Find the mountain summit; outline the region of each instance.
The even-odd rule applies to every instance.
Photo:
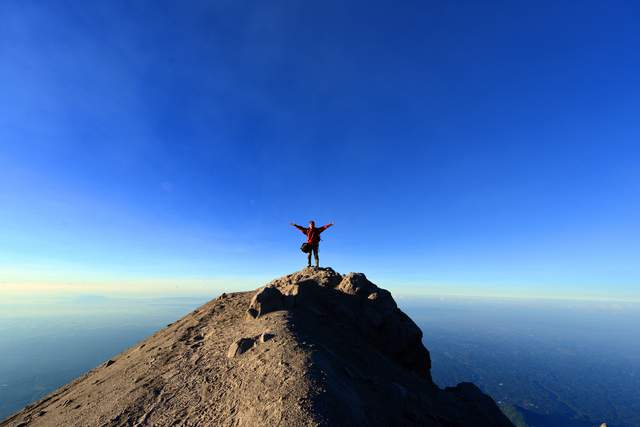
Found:
[[[469,382],[442,390],[431,381],[429,353],[422,343],[422,333],[413,321],[398,308],[390,293],[372,283],[361,273],[338,274],[330,268],[312,269],[308,268],[272,281],[256,291],[221,295],[174,323],[0,423],[1,427],[14,426],[196,426],[230,425],[343,426],[366,425],[393,426],[512,426],[492,400]]]

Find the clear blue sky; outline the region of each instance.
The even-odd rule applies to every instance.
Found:
[[[299,268],[305,261],[298,248],[303,236],[287,225],[291,221],[336,222],[321,245],[321,262],[343,272],[361,270],[384,286],[416,291],[482,294],[638,297],[640,281],[640,9],[637,2],[509,1],[322,2],[164,1],[15,1],[0,2],[0,271],[2,284],[100,280],[108,282],[232,278],[270,278]]]

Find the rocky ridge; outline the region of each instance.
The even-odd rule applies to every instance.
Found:
[[[361,273],[339,274],[329,268],[303,270],[274,280],[255,291],[222,295],[174,323],[0,423],[0,427],[51,426],[147,426],[272,425],[303,426],[403,425],[438,426],[512,426],[494,402],[470,382],[442,390],[431,381],[429,353],[422,343],[422,333],[412,320],[398,308],[390,293],[372,283]]]

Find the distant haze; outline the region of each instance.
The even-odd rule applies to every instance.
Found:
[[[433,380],[442,387],[454,385],[461,381],[473,381],[502,405],[516,406],[548,418],[546,425],[567,425],[568,420],[581,416],[592,420],[578,425],[588,427],[607,420],[611,426],[636,426],[640,421],[640,344],[636,327],[640,322],[640,304],[569,301],[544,301],[478,298],[398,298],[399,306],[417,322],[424,334],[423,342],[431,352]],[[18,304],[0,302],[0,395],[0,419],[55,389],[179,318],[213,297],[121,298],[72,295],[55,298],[41,298]],[[552,417],[561,417],[562,422],[550,423]]]

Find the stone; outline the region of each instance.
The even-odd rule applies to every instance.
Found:
[[[275,337],[275,335],[271,333],[267,332],[263,332],[259,337],[259,341],[262,343],[264,343]]]
[[[244,353],[253,347],[255,343],[255,339],[251,338],[242,337],[232,343],[229,347],[227,354],[227,358],[233,358],[238,356]]]
[[[384,289],[378,288],[375,291],[368,295],[367,299],[379,309],[388,311],[395,310],[397,306],[390,292]]]
[[[274,286],[266,286],[257,292],[254,296],[250,304],[249,310],[253,310],[248,312],[252,317],[256,318],[268,313],[284,309],[283,296],[281,292]]]
[[[337,289],[346,294],[367,297],[373,292],[379,288],[369,281],[363,273],[349,273],[344,276],[339,284],[338,283]]]

